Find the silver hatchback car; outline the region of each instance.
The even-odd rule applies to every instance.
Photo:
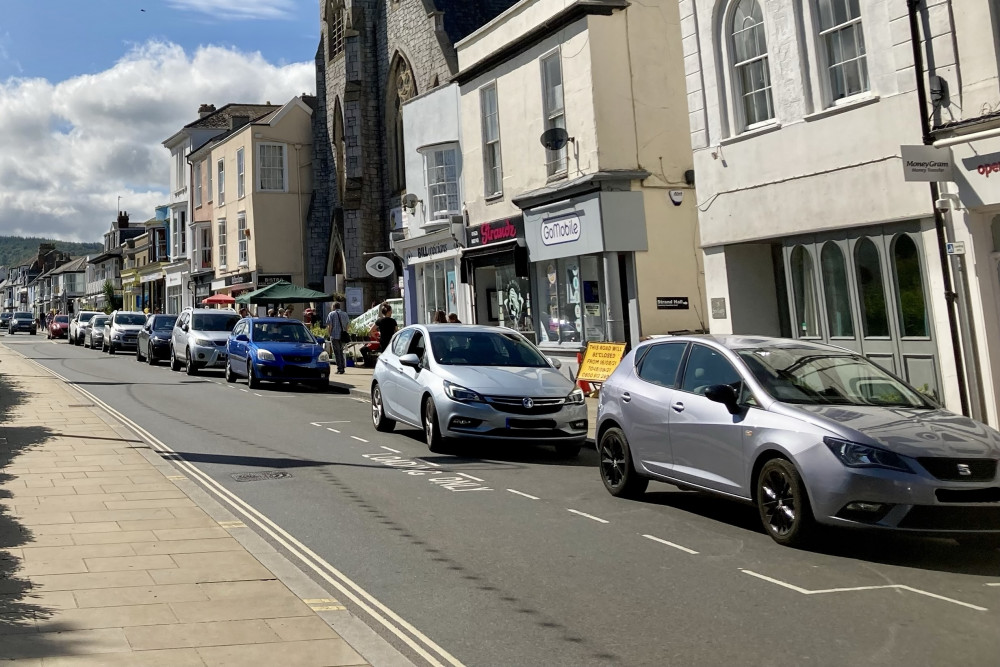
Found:
[[[601,389],[597,430],[601,477],[608,491],[617,496],[641,495],[650,479],[755,503],[767,533],[780,544],[797,545],[806,540],[815,524],[883,529],[950,536],[963,541],[992,544],[1000,538],[1000,433],[978,422],[949,412],[864,357],[844,349],[794,340],[743,336],[671,336],[645,341],[628,354]]]
[[[437,325],[415,325],[403,329],[394,336],[388,349],[379,356],[371,385],[373,421],[377,431],[389,431],[400,421],[422,428],[430,451],[440,451],[447,439],[467,438],[526,441],[553,444],[561,455],[572,456],[578,454],[588,431],[587,411],[583,394],[572,381],[558,371],[555,362],[543,356],[531,342],[512,330],[498,327],[441,324]]]

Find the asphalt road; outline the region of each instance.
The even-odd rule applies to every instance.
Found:
[[[569,461],[542,447],[465,446],[450,456],[430,455],[414,429],[380,435],[370,424],[370,405],[349,395],[279,386],[250,391],[243,382],[228,386],[219,371],[205,371],[194,377],[136,363],[132,355],[109,356],[35,336],[0,336],[3,343],[60,374],[129,417],[226,490],[241,498],[373,597],[419,633],[466,665],[1000,665],[1000,552],[963,549],[950,541],[832,533],[813,551],[778,547],[761,531],[755,509],[654,483],[642,501],[615,500],[602,487],[592,449]],[[358,605],[348,601],[348,606],[418,663],[429,664]],[[266,471],[286,473],[278,479],[239,482],[233,475]],[[344,601],[324,578],[303,566],[308,573]]]

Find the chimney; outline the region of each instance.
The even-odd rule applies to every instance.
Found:
[[[129,224],[129,216],[127,211],[122,212],[120,211],[117,218],[117,224],[119,229],[128,228]]]
[[[216,108],[214,104],[201,104],[198,110],[199,118],[204,118],[209,115],[215,112]]]
[[[230,130],[234,130],[242,127],[248,124],[250,120],[249,116],[242,115],[238,116],[234,115],[235,116],[230,116]]]

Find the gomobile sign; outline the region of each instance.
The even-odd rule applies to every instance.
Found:
[[[519,239],[524,237],[524,225],[523,216],[518,215],[509,218],[483,223],[468,230],[468,248],[485,246]]]
[[[543,221],[540,227],[540,231],[543,244],[548,246],[571,242],[578,240],[581,236],[581,224],[577,215],[572,217]]]
[[[932,146],[920,145],[916,146],[901,146],[900,151],[904,172],[904,180],[910,182],[940,182],[953,180],[953,160],[950,148],[936,148]]]

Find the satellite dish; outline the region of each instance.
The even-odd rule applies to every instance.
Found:
[[[366,264],[366,269],[369,274],[376,278],[385,278],[392,274],[395,270],[394,264],[389,258],[378,256],[369,260]]]
[[[540,140],[543,146],[548,150],[555,151],[562,149],[571,139],[565,129],[561,128],[552,128],[542,133]]]

